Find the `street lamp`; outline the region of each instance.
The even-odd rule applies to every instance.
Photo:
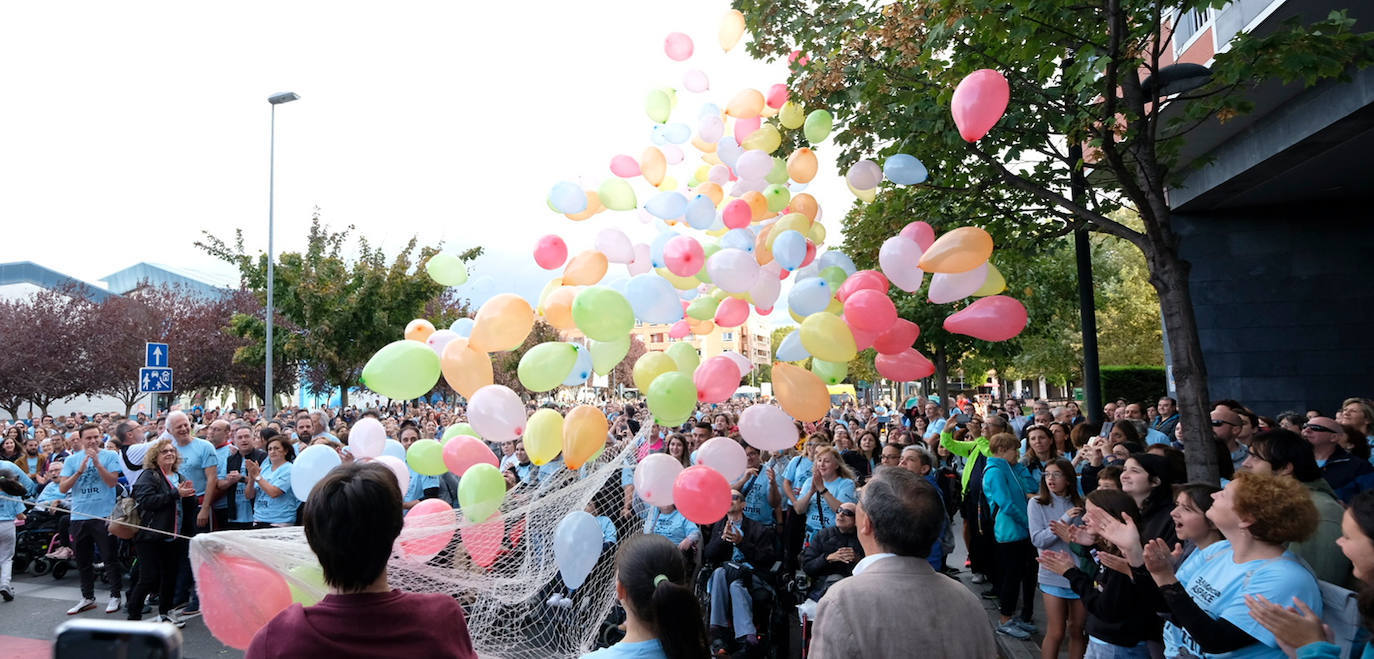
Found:
[[[271,118],[269,160],[269,215],[267,275],[265,385],[264,416],[269,419],[274,413],[273,372],[274,281],[274,249],[273,245],[274,225],[274,183],[275,151],[275,110],[278,105],[298,100],[300,96],[293,92],[284,92],[272,96],[267,99],[271,107]]]

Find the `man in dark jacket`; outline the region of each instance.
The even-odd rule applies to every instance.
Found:
[[[1351,454],[1339,444],[1339,439],[1344,436],[1344,429],[1335,421],[1327,417],[1318,416],[1311,419],[1301,427],[1301,435],[1312,445],[1314,456],[1324,478],[1342,501],[1348,503],[1360,490],[1356,479],[1374,472],[1369,461]]]
[[[855,503],[843,503],[836,516],[836,525],[822,529],[815,534],[802,552],[801,558],[803,570],[815,584],[808,595],[808,599],[819,600],[833,583],[851,575],[855,564],[866,555],[856,533],[855,520]]]
[[[733,637],[743,646],[747,654],[756,651],[759,642],[753,618],[753,597],[750,591],[762,588],[763,584],[755,583],[754,572],[771,570],[775,560],[774,535],[771,529],[743,515],[745,501],[741,491],[732,490],[730,509],[726,516],[712,526],[704,550],[704,557],[707,562],[721,564],[712,573],[709,588],[711,598],[709,615],[713,654],[727,649],[729,636],[727,632],[733,622],[734,632]]]
[[[226,454],[220,465],[216,489],[217,496],[227,502],[227,520],[229,529],[248,529],[253,523],[253,501],[244,497],[246,468],[243,461],[249,460],[257,464],[264,464],[267,459],[266,451],[254,447],[254,433],[251,427],[246,424],[241,424],[233,429],[232,444],[233,450]]]

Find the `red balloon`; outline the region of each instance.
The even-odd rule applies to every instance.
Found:
[[[1023,304],[1013,298],[1001,295],[996,295],[979,299],[965,308],[946,318],[943,323],[944,329],[953,333],[967,335],[981,340],[993,342],[1007,340],[1019,334],[1026,326],[1028,319],[1027,312]]]
[[[550,234],[544,236],[539,239],[534,250],[534,257],[537,264],[542,268],[549,270],[561,267],[566,260],[568,251],[565,242],[557,235]]]
[[[704,465],[696,465],[683,470],[675,480],[673,489],[674,501],[677,508],[688,520],[698,524],[712,524],[724,517],[730,508],[730,486],[725,477],[713,469]]]
[[[725,205],[722,211],[722,221],[725,227],[732,229],[743,228],[749,226],[752,221],[752,210],[746,201],[739,199],[735,199]]]
[[[844,302],[844,317],[850,326],[873,333],[875,336],[893,325],[898,318],[895,306],[885,292],[869,288],[853,291]]]
[[[805,267],[811,264],[815,259],[817,255],[817,248],[814,242],[809,239],[806,242],[806,252],[804,256],[803,261],[800,267]]]
[[[902,352],[890,355],[886,354],[880,354],[876,356],[874,362],[876,370],[885,378],[898,382],[919,380],[935,373],[935,367],[931,361],[913,348],[908,348]]]
[[[787,102],[789,95],[786,85],[782,83],[778,83],[771,86],[768,90],[765,100],[768,107],[775,109],[779,109]]]
[[[951,102],[951,112],[962,138],[969,142],[974,142],[982,138],[1000,119],[1008,106],[1010,93],[1008,81],[1000,72],[990,69],[981,69],[970,74],[961,81],[954,92]]]
[[[498,511],[483,522],[461,527],[459,531],[464,547],[475,563],[483,567],[490,567],[502,552],[502,541],[505,535],[504,520]]]
[[[457,518],[451,506],[440,498],[420,500],[405,517],[400,545],[402,554],[419,561],[426,561],[441,551],[448,545],[452,538]]]
[[[870,331],[860,328],[854,327],[851,323],[849,327],[855,341],[857,350],[861,351],[871,347],[879,335],[877,331]]]
[[[919,335],[919,328],[916,323],[904,319],[898,318],[891,328],[879,335],[874,341],[872,346],[879,354],[895,354],[900,353],[911,347]]]
[[[256,632],[292,603],[291,593],[285,580],[278,572],[256,560],[220,554],[206,562],[201,562],[196,572],[197,588],[206,624],[215,637],[228,646],[242,650],[246,650]]]
[[[850,275],[841,285],[836,294],[837,299],[843,302],[856,291],[864,289],[874,289],[886,296],[889,290],[889,281],[883,273],[873,270],[860,270]]]
[[[718,326],[725,328],[731,328],[740,326],[748,319],[749,311],[749,303],[740,298],[726,297],[718,306],[714,318],[714,323]]]
[[[722,354],[703,361],[693,374],[693,380],[697,390],[698,401],[702,403],[717,403],[722,402],[730,398],[738,387],[741,376],[739,368],[732,359]]]

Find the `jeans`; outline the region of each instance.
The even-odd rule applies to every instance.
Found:
[[[7,589],[11,586],[12,564],[16,546],[16,528],[14,520],[0,521],[0,590]]]
[[[726,567],[718,567],[713,572],[709,584],[710,598],[710,622],[712,626],[724,627],[728,625],[726,610],[730,611],[736,638],[757,633],[752,616],[752,600],[746,579],[742,578],[727,582]]]
[[[73,520],[70,525],[74,545],[73,549],[80,577],[80,587],[83,598],[94,599],[95,574],[93,553],[97,546],[105,565],[104,572],[109,582],[111,597],[118,597],[122,590],[122,570],[116,548],[116,539],[108,534],[105,519],[87,519],[85,520]]]
[[[138,541],[135,545],[140,567],[139,576],[130,596],[128,620],[140,620],[147,595],[157,586],[159,614],[165,615],[171,610],[173,602],[173,595],[179,563],[180,545],[184,545],[185,541],[178,539],[169,542],[164,540]]]
[[[1145,643],[1132,647],[1114,645],[1090,636],[1084,659],[1149,659],[1150,655]]]

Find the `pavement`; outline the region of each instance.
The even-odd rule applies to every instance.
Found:
[[[1041,643],[1046,623],[1045,612],[1039,589],[1034,592],[1035,604],[1032,618],[1037,627],[1037,632],[1028,640],[1019,640],[1009,636],[993,633],[1002,659],[1039,659],[1041,655]],[[968,554],[962,538],[962,519],[956,514],[953,531],[956,539],[956,547],[947,559],[947,565],[960,568],[959,581],[972,592],[979,597],[989,617],[989,624],[995,629],[1000,621],[1000,614],[997,608],[997,599],[982,598],[981,595],[992,587],[991,583],[977,584],[972,583],[973,574],[963,566]],[[1067,657],[1067,643],[1060,647],[1059,657]]]

